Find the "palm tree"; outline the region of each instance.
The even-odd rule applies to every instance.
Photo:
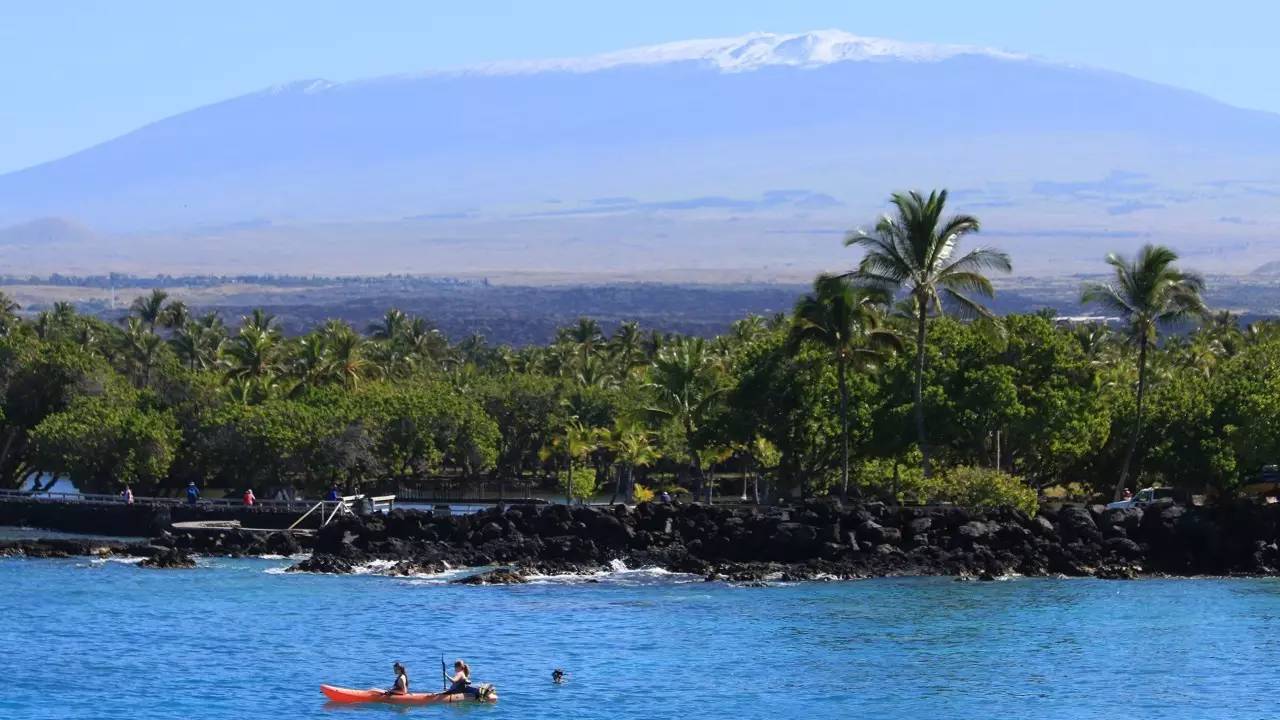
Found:
[[[700,497],[704,479],[700,456],[701,447],[699,433],[711,418],[715,403],[724,392],[724,388],[720,383],[720,370],[717,358],[713,357],[702,337],[677,341],[663,349],[650,367],[650,381],[647,386],[653,394],[653,403],[646,409],[654,418],[675,423],[684,436],[689,466],[693,473],[695,497]]]
[[[170,342],[179,359],[192,370],[207,370],[215,365],[226,339],[224,328],[219,323],[213,326],[206,325],[202,321],[188,320],[185,324],[174,332]]]
[[[343,384],[349,388],[354,388],[367,373],[376,366],[371,365],[364,356],[364,348],[365,340],[346,323],[338,320],[332,320],[325,324],[322,333],[328,346],[335,373]]]
[[[157,326],[164,318],[165,304],[168,297],[168,293],[156,287],[149,296],[139,296],[132,301],[130,313],[147,326],[150,331],[154,332]]]
[[[320,332],[313,332],[298,340],[296,350],[292,355],[290,362],[290,374],[295,381],[294,392],[302,392],[309,388],[325,385],[333,379],[333,364],[326,336]]]
[[[632,375],[633,371],[647,364],[644,355],[642,332],[638,323],[631,320],[620,324],[614,332],[609,341],[609,350],[613,361],[617,369],[619,380],[623,380]]]
[[[273,331],[262,327],[255,323],[246,323],[241,328],[238,334],[227,343],[224,349],[225,362],[227,366],[226,377],[230,385],[256,392],[245,393],[245,397],[264,396],[267,392],[278,371],[278,350],[279,336]]]
[[[985,297],[994,296],[993,287],[984,272],[994,270],[1009,273],[1012,264],[1005,253],[987,248],[978,248],[956,258],[954,249],[961,238],[980,229],[978,218],[963,214],[944,218],[947,190],[931,192],[927,198],[918,192],[896,193],[890,199],[896,210],[895,216],[885,215],[877,224],[873,233],[855,232],[846,239],[845,246],[858,246],[866,251],[854,275],[857,280],[892,291],[905,290],[914,304],[916,339],[914,402],[915,421],[924,474],[931,475],[930,455],[925,425],[923,398],[923,383],[928,316],[932,312],[942,313],[945,303],[968,315],[991,317],[990,311],[967,294],[972,292]]]
[[[160,337],[151,330],[144,320],[137,317],[129,317],[127,321],[125,332],[126,346],[130,356],[130,360],[138,366],[139,372],[136,382],[143,388],[148,387],[156,355],[163,343]]]
[[[1138,348],[1138,382],[1136,392],[1136,416],[1133,430],[1113,496],[1118,500],[1123,494],[1142,429],[1144,402],[1148,370],[1148,351],[1156,342],[1159,327],[1201,317],[1206,311],[1202,296],[1204,284],[1201,276],[1176,269],[1177,254],[1169,248],[1149,244],[1142,247],[1132,261],[1114,253],[1108,255],[1106,261],[1114,270],[1115,277],[1112,283],[1086,283],[1082,289],[1081,299],[1083,303],[1096,304],[1120,316],[1126,322],[1129,338]]]
[[[18,319],[18,311],[21,310],[21,306],[4,292],[0,292],[0,333],[8,333],[12,328],[16,326]]]
[[[427,361],[442,366],[446,365],[450,355],[450,349],[448,341],[444,334],[425,319],[420,317],[414,317],[407,325],[402,333],[403,341],[405,346],[404,351],[410,356],[420,361]]]
[[[162,326],[171,330],[184,327],[191,318],[191,313],[189,308],[186,303],[180,300],[173,300],[168,303],[163,310],[159,321]]]
[[[616,502],[618,495],[622,493],[624,500],[632,496],[635,468],[652,465],[658,459],[658,455],[652,443],[652,434],[639,423],[618,419],[612,429],[604,432],[604,443],[615,453],[619,467],[613,495],[609,504]]]
[[[368,329],[369,336],[377,340],[398,340],[409,328],[409,319],[407,315],[398,309],[392,309],[387,311],[379,322],[371,324]]]
[[[604,334],[597,320],[585,317],[580,317],[575,324],[558,330],[557,335],[557,340],[575,345],[581,353],[587,354],[593,353],[604,345],[605,339]]]
[[[813,292],[797,301],[788,346],[794,355],[806,344],[818,345],[831,353],[836,365],[840,402],[842,450],[842,469],[841,480],[842,494],[847,498],[849,489],[849,438],[847,373],[850,368],[863,369],[874,365],[887,354],[901,348],[901,339],[894,330],[881,326],[882,309],[891,299],[888,293],[877,287],[855,286],[845,277],[822,274],[815,279]]]
[[[276,317],[260,308],[255,308],[250,315],[242,316],[241,321],[241,325],[242,329],[247,328],[278,335],[278,331]]]
[[[574,488],[573,481],[575,460],[583,460],[592,452],[598,448],[600,435],[598,429],[590,427],[583,423],[577,415],[571,415],[562,430],[552,435],[549,445],[543,448],[540,454],[544,460],[553,459],[557,451],[562,452],[565,458],[567,475],[565,485],[567,504],[572,504],[574,497]]]

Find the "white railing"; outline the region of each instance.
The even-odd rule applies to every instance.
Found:
[[[107,494],[53,492],[33,492],[4,489],[0,489],[0,501],[17,500],[56,503],[112,505],[121,505],[127,502],[123,495]],[[154,506],[174,506],[193,505],[205,509],[231,509],[247,507],[240,498],[199,499],[194,504],[184,497],[158,497],[134,496],[132,504]],[[315,501],[258,499],[252,507],[272,510],[295,511],[311,505],[314,510]],[[395,495],[371,496],[374,512],[386,512],[394,508]],[[335,508],[345,506],[349,511],[354,502],[366,497],[362,495],[343,496],[339,501],[329,501]],[[323,505],[327,501],[319,501]]]

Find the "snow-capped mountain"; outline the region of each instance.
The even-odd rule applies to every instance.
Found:
[[[934,62],[962,55],[976,55],[1015,60],[1027,57],[992,49],[973,46],[902,42],[883,38],[865,37],[834,29],[795,34],[755,33],[737,37],[693,40],[667,43],[578,58],[499,62],[463,68],[460,72],[500,74],[513,74],[555,71],[568,72],[592,72],[628,65],[652,65],[679,62],[693,62],[728,72],[749,71],[769,66],[814,67],[840,62],[874,61]]]
[[[1280,116],[1230,107],[1204,96],[1105,71],[1067,66],[998,50],[895,42],[830,30],[796,35],[756,34],[736,38],[679,42],[576,59],[500,63],[343,83],[313,80],[288,83],[165,119],[66,158],[0,177],[0,227],[42,217],[69,218],[119,239],[53,255],[50,263],[73,256],[93,268],[138,257],[191,271],[254,267],[286,271],[381,271],[649,269],[739,270],[762,277],[849,261],[838,241],[843,230],[871,221],[892,189],[951,187],[956,206],[980,214],[994,241],[1014,251],[1021,271],[1078,271],[1095,265],[1102,253],[1158,237],[1200,255],[1210,268],[1252,267],[1275,258],[1280,213]],[[33,265],[47,246],[0,246],[0,263]],[[358,237],[360,257],[345,257],[340,249]]]

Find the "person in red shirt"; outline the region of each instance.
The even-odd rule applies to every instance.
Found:
[[[243,501],[245,506],[252,506],[255,504],[256,498],[251,487],[244,492]]]

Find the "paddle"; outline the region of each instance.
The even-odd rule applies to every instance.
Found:
[[[448,674],[447,672],[445,658],[443,653],[441,657],[442,679],[442,692],[446,691],[449,686]]]

